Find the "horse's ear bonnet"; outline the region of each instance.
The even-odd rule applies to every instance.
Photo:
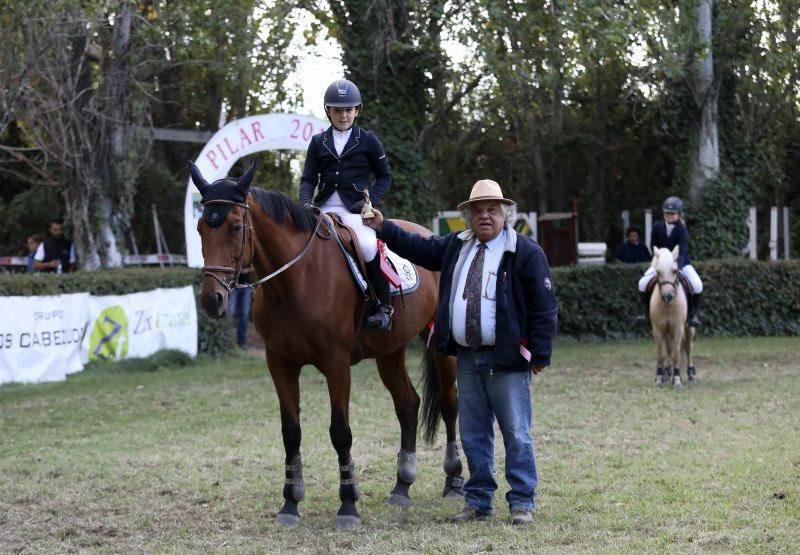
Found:
[[[190,174],[195,185],[201,194],[203,204],[211,200],[224,200],[244,204],[246,200],[255,170],[256,164],[255,159],[244,175],[239,178],[226,177],[209,184],[203,177],[196,165],[190,162]],[[231,206],[222,204],[212,204],[204,206],[202,217],[209,226],[213,228],[218,227],[224,223]]]

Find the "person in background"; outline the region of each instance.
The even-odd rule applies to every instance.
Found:
[[[64,237],[64,221],[59,219],[53,219],[49,225],[49,236],[39,245],[34,256],[33,270],[43,272],[73,272],[76,268],[76,258],[74,246],[72,242]]]
[[[247,336],[253,293],[252,287],[236,287],[231,293],[228,307],[231,318],[236,321],[236,338],[237,346],[242,349],[246,348]],[[238,283],[241,284],[249,283],[250,275],[240,275]]]
[[[44,236],[38,233],[32,235],[27,238],[27,246],[28,250],[26,272],[30,273],[34,272],[34,257],[38,249],[40,244],[44,241]]]
[[[557,303],[547,258],[538,243],[515,231],[516,203],[503,197],[499,183],[484,178],[474,183],[469,200],[457,205],[469,227],[468,231],[426,237],[405,231],[375,211],[374,219],[365,221],[391,249],[415,263],[441,274],[432,342],[439,353],[456,354],[460,437],[471,475],[465,485],[465,506],[461,512],[448,518],[452,523],[488,519],[493,511],[493,499],[497,484],[495,478],[494,422],[499,426],[505,447],[505,476],[510,488],[506,496],[513,526],[532,523],[538,477],[532,436],[531,378],[549,365],[557,324]]]
[[[650,262],[652,255],[646,245],[640,242],[641,238],[641,233],[638,227],[632,226],[626,230],[626,240],[619,248],[616,255],[617,259],[624,263]]]
[[[688,279],[692,289],[692,295],[687,295],[688,307],[687,321],[690,327],[699,327],[701,323],[698,316],[698,311],[702,294],[704,289],[704,284],[690,261],[689,252],[689,235],[683,216],[683,202],[679,197],[669,196],[662,205],[663,219],[653,224],[651,240],[651,249],[666,248],[671,250],[678,245],[679,251],[677,263],[679,271]],[[651,265],[639,281],[640,300],[644,312],[636,319],[649,323],[649,307],[651,292],[646,288],[655,275],[656,271]]]

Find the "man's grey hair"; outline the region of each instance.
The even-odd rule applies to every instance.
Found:
[[[502,203],[499,203],[504,215],[505,224],[513,226],[517,219],[517,208],[516,204],[512,205],[500,202]],[[461,211],[462,217],[466,223],[467,229],[471,229],[471,221],[472,217],[470,205],[468,205]]]

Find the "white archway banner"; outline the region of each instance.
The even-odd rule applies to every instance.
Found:
[[[271,150],[306,150],[312,136],[325,130],[330,125],[326,121],[310,116],[277,113],[253,116],[233,121],[221,128],[204,147],[195,163],[207,181],[211,182],[229,175],[229,171],[240,158],[262,151]],[[184,214],[187,261],[188,267],[201,267],[203,263],[200,240],[197,230],[197,224],[202,214],[201,196],[189,178],[186,193]]]

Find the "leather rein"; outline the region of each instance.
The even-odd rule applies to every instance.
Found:
[[[244,209],[243,230],[241,247],[234,266],[208,266],[204,265],[201,269],[202,273],[201,279],[209,276],[215,279],[230,293],[237,288],[249,288],[254,289],[259,285],[275,277],[295,264],[306,255],[318,233],[323,218],[321,214],[318,216],[316,225],[302,251],[288,262],[273,272],[252,283],[238,283],[243,267],[245,250],[249,239],[250,265],[248,270],[252,269],[255,245],[252,237],[253,229],[250,219],[249,204],[219,199],[203,201],[202,205],[214,205],[235,206]],[[221,273],[233,276],[229,281],[216,274]]]

